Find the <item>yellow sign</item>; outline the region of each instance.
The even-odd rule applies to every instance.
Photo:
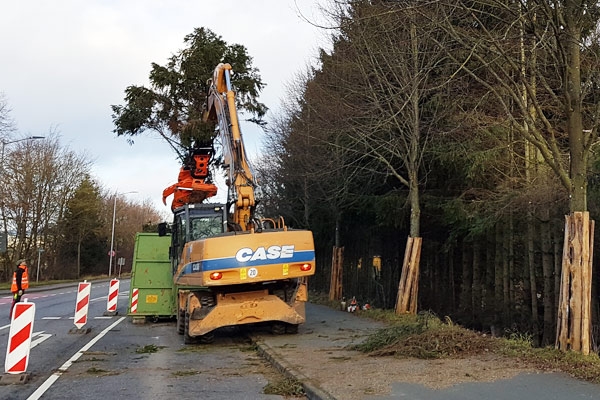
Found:
[[[245,268],[240,268],[240,279],[243,280],[247,279],[247,269]]]
[[[146,303],[148,304],[153,303],[157,303],[158,301],[158,295],[146,295]]]
[[[289,264],[283,264],[283,275],[285,276],[289,274]]]

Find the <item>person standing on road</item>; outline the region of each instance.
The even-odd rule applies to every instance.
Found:
[[[10,311],[9,318],[12,318],[12,312],[15,304],[20,302],[22,296],[25,290],[29,288],[28,271],[26,260],[23,259],[18,261],[17,267],[13,274],[13,277],[11,287],[11,291],[13,295],[13,300]]]

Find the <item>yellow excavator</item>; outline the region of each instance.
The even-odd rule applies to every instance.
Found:
[[[199,342],[208,343],[214,339],[214,331],[222,327],[261,323],[268,324],[274,334],[297,333],[299,324],[305,322],[305,303],[307,299],[307,277],[315,273],[315,255],[312,231],[288,228],[282,219],[260,219],[255,214],[255,190],[257,185],[247,158],[238,119],[234,93],[231,83],[232,67],[228,64],[218,64],[209,85],[204,120],[216,122],[216,132],[223,150],[223,164],[227,171],[226,182],[229,190],[226,204],[209,203],[204,201],[217,193],[216,186],[211,183],[208,167],[215,152],[212,145],[195,147],[180,171],[178,182],[163,191],[163,200],[174,194],[172,206],[174,217],[171,232],[170,254],[178,333],[183,334],[185,343]]]

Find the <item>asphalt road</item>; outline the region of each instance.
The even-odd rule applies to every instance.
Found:
[[[61,399],[75,398],[85,400],[128,398],[159,399],[204,399],[208,400],[233,399],[282,399],[281,395],[264,395],[263,388],[270,382],[281,379],[281,375],[259,356],[251,344],[241,334],[222,332],[211,346],[184,346],[182,336],[177,335],[174,322],[169,321],[147,324],[133,324],[131,318],[125,316],[128,303],[129,282],[124,280],[120,282],[117,316],[104,316],[107,306],[108,282],[92,283],[87,323],[77,331],[74,322],[77,288],[73,286],[26,293],[24,297],[36,305],[31,348],[27,372],[30,377],[27,383],[7,384],[14,376],[3,374],[0,383],[0,399],[12,400]],[[0,296],[0,353],[6,354],[10,326],[8,318],[11,296]]]

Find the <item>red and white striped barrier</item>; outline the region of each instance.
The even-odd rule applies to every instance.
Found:
[[[5,363],[5,372],[9,374],[18,374],[25,373],[28,365],[35,311],[35,303],[27,303],[27,299],[23,301],[15,304],[11,320]]]
[[[131,303],[130,310],[131,313],[135,313],[137,312],[137,308],[139,291],[136,287],[132,291]]]
[[[88,308],[89,304],[91,288],[91,283],[85,281],[79,283],[78,287],[78,291],[75,311],[74,322],[77,329],[81,329],[85,325],[87,321]]]
[[[113,279],[110,281],[108,298],[107,305],[107,311],[112,312],[116,312],[117,307],[117,303],[119,291],[119,280],[117,279]]]

